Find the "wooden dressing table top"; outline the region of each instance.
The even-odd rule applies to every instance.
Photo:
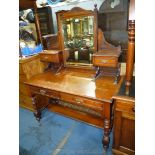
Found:
[[[95,73],[95,71],[84,70],[80,69],[67,69],[67,68],[63,70],[58,74],[55,74],[50,71],[45,72],[41,74],[39,74],[33,77],[29,80],[26,83],[32,86],[35,86],[48,89],[71,94],[89,98],[95,99],[108,102],[111,103],[112,101],[112,96],[116,94],[118,92],[121,82],[122,84],[123,77],[122,77],[117,85],[113,84],[113,78],[111,77],[101,77],[96,80],[97,81],[92,81],[92,79]]]

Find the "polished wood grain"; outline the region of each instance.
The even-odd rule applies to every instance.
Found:
[[[42,88],[46,88],[52,90],[63,92],[76,95],[87,97],[94,99],[100,100],[101,101],[105,101],[111,103],[112,103],[112,96],[117,92],[120,85],[121,84],[115,85],[113,83],[113,78],[109,77],[102,77],[96,80],[95,82],[92,80],[95,73],[95,71],[84,70],[67,68],[63,70],[62,70],[59,75],[55,75],[55,74],[50,72],[50,71],[34,76],[28,81],[26,83],[33,86],[37,86]]]
[[[122,52],[121,48],[120,46],[116,47],[110,44],[105,40],[104,35],[101,29],[98,28],[98,51],[94,53],[93,54],[92,59],[93,67],[94,65],[97,69],[96,72],[96,76],[95,74],[94,79],[98,78],[100,75],[109,76],[114,76],[115,78],[114,84],[115,83],[117,84],[119,79],[120,73],[120,65],[118,61],[118,59],[120,56]],[[112,68],[114,69],[111,69]]]
[[[129,38],[128,45],[127,57],[126,68],[126,93],[128,96],[129,92],[129,89],[131,85],[133,74],[134,60],[135,44],[135,22],[136,21],[133,20],[129,21],[129,29],[128,34]]]
[[[60,43],[59,36],[56,34],[50,34],[42,36],[43,40],[43,45],[45,50],[59,50],[60,48]]]
[[[103,110],[103,103],[101,101],[97,101],[92,99],[88,99],[80,96],[68,94],[69,93],[61,93],[61,99],[68,102],[72,103],[76,103],[74,104],[83,106],[88,107],[89,107],[89,108],[101,111]]]
[[[129,95],[129,90],[132,82],[133,76],[134,61],[135,53],[135,0],[131,0],[129,6],[129,13],[128,28],[128,48],[126,62],[126,95]]]
[[[61,38],[63,38],[62,27],[62,22],[61,22],[63,14],[68,11],[66,10],[62,10],[57,12],[56,13],[57,22],[58,32],[58,37],[60,50],[62,50],[63,52],[64,48],[64,43],[63,40],[65,40]],[[63,54],[64,56],[64,53]]]
[[[44,51],[40,53],[40,60],[42,61],[49,62],[58,63],[62,63],[63,61],[62,55],[62,51],[60,50],[44,50]]]
[[[21,94],[31,97],[31,94],[29,88],[26,84],[23,83],[23,81],[20,81],[19,84],[19,94]]]
[[[34,7],[34,2],[36,2],[36,0],[19,0],[19,8],[24,10],[25,9],[29,9]]]
[[[22,69],[24,73],[24,75],[25,75],[27,79],[29,79],[33,76],[37,74],[42,73],[44,70],[43,71],[44,67],[43,63],[40,62],[40,58],[37,54],[36,58],[35,55],[32,60],[31,57],[29,61],[29,59],[24,60],[23,58],[19,63],[22,65]]]
[[[118,152],[121,154],[127,154],[134,155],[135,153],[135,100],[133,99],[135,98],[122,96],[123,97],[114,97],[115,99],[115,104],[114,121],[114,134],[113,151],[116,153],[114,154],[118,154]]]
[[[93,56],[93,63],[95,66],[110,67],[117,67],[118,61],[119,60],[115,57],[101,56]]]
[[[31,98],[30,96],[22,94],[23,93],[19,92],[19,103],[20,107],[22,107],[28,109],[32,111],[34,111]],[[20,88],[19,87],[19,89],[20,89]],[[29,92],[29,89],[28,90]]]
[[[55,73],[58,74],[60,70],[61,70],[64,65],[63,64],[63,54],[61,50],[44,50],[44,51],[40,53],[40,60],[44,62],[48,67],[44,70],[48,70],[50,68],[52,71],[53,69]]]
[[[98,13],[97,4],[95,4],[94,7],[94,14],[93,12],[94,16],[94,31],[93,29],[94,33],[93,32],[94,35],[94,52],[97,52],[98,48]]]
[[[130,87],[129,95],[126,95],[125,89],[126,91],[125,78],[122,83],[119,91],[117,95],[113,96],[114,102],[114,128],[113,144],[113,148],[114,154],[127,155],[134,155],[135,153],[135,83],[133,78],[132,84]]]
[[[45,67],[43,63],[40,62],[40,58],[39,55],[37,55],[33,56],[24,58],[21,58],[19,61],[19,102],[20,106],[28,109],[34,111],[33,105],[32,104],[30,88],[25,84],[24,85],[24,81],[25,81],[31,78],[31,77],[40,73],[43,73]]]
[[[40,120],[41,116],[40,108],[38,108],[39,101],[38,96],[46,97],[48,101],[43,105],[47,106],[49,102],[50,110],[61,114],[74,119],[80,120],[91,125],[105,129],[103,140],[104,148],[107,149],[109,144],[109,134],[111,130],[112,126],[113,102],[112,96],[117,93],[121,84],[123,77],[121,78],[120,82],[116,85],[113,84],[113,78],[109,77],[100,78],[93,82],[94,73],[95,75],[95,70],[77,69],[69,68],[65,68],[57,75],[49,71],[42,73],[32,77],[32,78],[25,82],[30,88],[34,107],[35,111],[34,115],[35,115],[37,120]]]
[[[98,40],[97,42],[98,46],[98,50],[102,50],[105,49],[103,50],[109,49],[110,52],[110,48],[112,51],[114,48],[114,46],[106,41],[106,39],[105,39],[103,31],[99,28],[98,27],[98,32],[97,36]]]

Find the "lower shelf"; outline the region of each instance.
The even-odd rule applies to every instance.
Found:
[[[86,113],[85,113],[75,110],[65,107],[55,104],[52,104],[48,106],[48,109],[53,112],[57,113],[70,118],[83,122],[88,124],[99,128],[103,128],[103,120],[102,118],[93,116]]]

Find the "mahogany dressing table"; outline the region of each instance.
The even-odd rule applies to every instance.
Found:
[[[97,22],[97,10],[96,5],[94,11],[89,10],[85,10],[81,8],[76,7],[71,10],[57,12],[58,30],[58,35],[60,48],[59,51],[62,51],[62,61],[63,67],[57,75],[49,70],[44,71],[44,72],[34,76],[25,82],[29,87],[31,91],[32,102],[35,110],[34,114],[37,120],[41,120],[41,112],[44,107],[48,107],[52,111],[63,115],[89,124],[104,129],[104,134],[102,142],[105,150],[107,149],[110,141],[109,135],[113,125],[113,97],[118,91],[123,80],[121,76],[119,82],[117,79],[117,84],[112,83],[114,80],[112,76],[104,77],[106,76],[101,76],[94,81],[94,77],[96,74],[96,66],[113,67],[117,68],[118,64],[118,58],[122,50],[118,47],[115,47],[105,41],[103,33],[98,27]],[[56,61],[56,58],[52,59],[51,54],[49,55],[48,50],[40,54],[41,61],[45,61],[50,62]],[[103,50],[109,52],[108,58],[103,56]],[[56,62],[61,62],[58,56],[60,52],[57,52],[55,56],[58,61]],[[98,59],[105,63],[99,65]],[[95,61],[91,61],[94,56]],[[117,72],[117,77],[119,76],[119,72]]]
[[[101,77],[94,81],[92,80],[95,72],[90,70],[85,70],[71,69],[67,68],[60,71],[59,75],[54,74],[50,70],[45,72],[32,77],[32,78],[25,83],[29,86],[31,91],[32,101],[35,111],[34,113],[38,121],[41,117],[41,109],[46,106],[52,111],[74,119],[79,120],[94,126],[104,129],[103,144],[104,148],[108,148],[109,143],[110,139],[109,138],[109,134],[111,130],[113,121],[113,101],[112,96],[117,93],[123,80],[122,76],[118,84],[116,85],[113,84],[113,77]],[[44,104],[40,103],[39,97],[44,97]]]

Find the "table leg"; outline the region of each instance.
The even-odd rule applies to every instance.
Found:
[[[41,113],[37,106],[37,96],[36,95],[32,97],[32,103],[35,111],[34,112],[34,116],[35,116],[37,121],[40,121],[41,117]]]
[[[110,135],[110,122],[106,117],[104,120],[104,135],[102,141],[103,146],[105,153],[107,149],[108,149],[110,140],[109,133]]]

